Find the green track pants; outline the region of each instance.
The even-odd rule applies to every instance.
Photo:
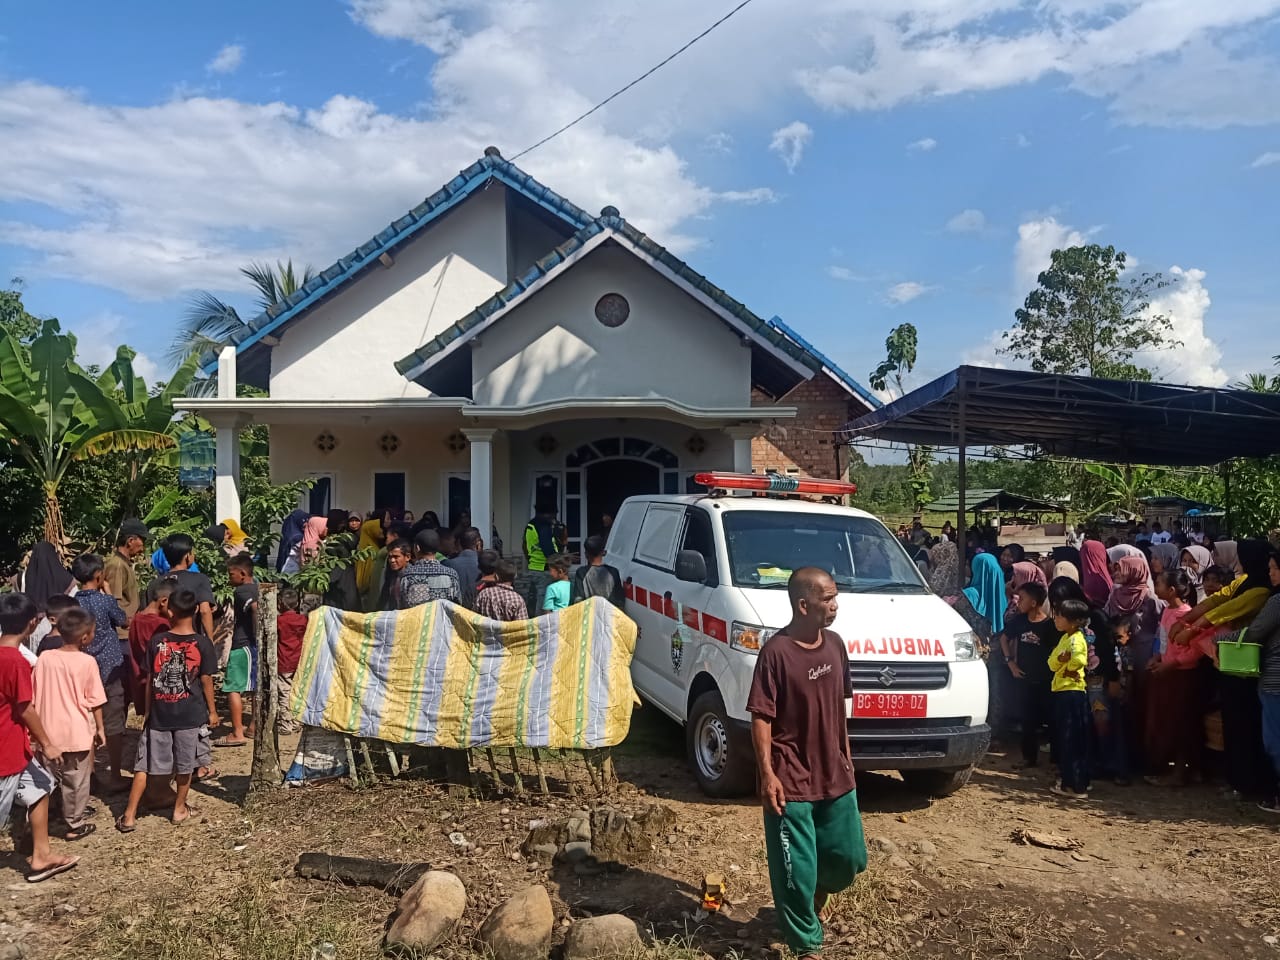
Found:
[[[823,942],[823,932],[814,905],[815,893],[834,894],[850,886],[867,865],[867,855],[856,791],[851,791],[839,797],[815,802],[787,801],[782,817],[765,810],[764,821],[769,872],[779,928],[787,945],[799,955],[819,952]]]

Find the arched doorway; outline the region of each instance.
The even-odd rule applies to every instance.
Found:
[[[660,445],[635,437],[608,437],[584,444],[567,455],[565,483],[565,523],[568,528],[571,551],[577,551],[587,536],[607,532],[605,517],[614,517],[625,498],[650,493],[677,493],[680,488],[679,457]]]

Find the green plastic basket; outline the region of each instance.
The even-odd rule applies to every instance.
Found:
[[[1242,631],[1232,640],[1220,641],[1218,646],[1219,668],[1221,673],[1233,676],[1246,677],[1259,677],[1261,673],[1261,645],[1241,642],[1246,631]]]

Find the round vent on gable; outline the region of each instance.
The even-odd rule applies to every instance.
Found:
[[[316,436],[314,443],[315,448],[323,453],[331,453],[336,447],[337,441],[333,433],[326,429]]]
[[[616,293],[608,293],[601,297],[595,306],[595,315],[599,322],[607,327],[614,328],[619,327],[627,321],[630,311],[630,304],[623,295]]]

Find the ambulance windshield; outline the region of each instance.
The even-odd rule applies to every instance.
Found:
[[[923,594],[929,592],[916,565],[912,562],[899,542],[875,519],[837,514],[736,510],[725,512],[723,523],[733,584],[740,587],[759,589],[784,589],[793,570],[812,565],[830,571],[841,593]]]

